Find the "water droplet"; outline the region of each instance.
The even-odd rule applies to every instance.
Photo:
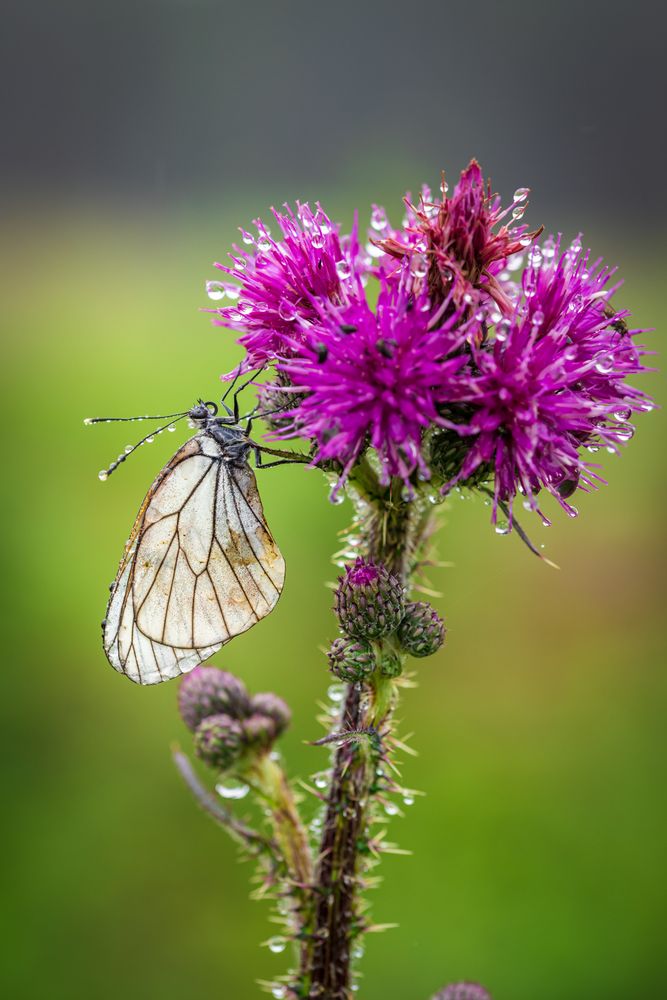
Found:
[[[98,474],[98,479],[101,481],[106,481],[108,478],[108,471],[106,470],[101,470]]]
[[[311,243],[314,249],[322,249],[325,244],[325,238],[321,231],[322,230],[317,229],[313,231],[311,239]]]
[[[525,213],[526,207],[525,205],[517,205],[512,211],[511,215],[513,220],[517,220],[523,217]]]
[[[536,326],[541,326],[544,321],[544,312],[538,310],[533,313],[532,318],[532,323]]]
[[[293,322],[297,316],[297,310],[295,304],[288,300],[282,300],[279,306],[279,310],[278,310],[280,318],[286,322]]]
[[[624,422],[630,419],[631,415],[631,409],[623,409],[613,413],[615,419],[620,422]]]
[[[328,688],[327,693],[328,698],[332,701],[338,703],[342,701],[345,695],[345,686],[338,684],[333,684]]]
[[[271,242],[264,233],[261,233],[256,241],[257,249],[262,252],[268,251],[271,247]]]
[[[277,1000],[283,1000],[286,996],[286,990],[284,986],[278,985],[272,988],[271,992],[271,996]]]
[[[266,943],[270,951],[275,954],[279,954],[283,952],[287,946],[287,942],[286,938],[280,936],[276,936],[269,939]]]
[[[321,790],[328,787],[329,780],[327,774],[323,772],[314,776],[314,781],[315,787]]]
[[[499,520],[495,526],[495,532],[500,535],[509,535],[510,531],[508,522],[504,520]]]
[[[428,267],[426,259],[423,254],[417,254],[412,257],[411,264],[411,270],[413,275],[418,278],[421,278],[426,276],[428,272]]]
[[[145,443],[149,444],[153,443],[155,439],[155,435],[150,435],[145,439]]]
[[[516,189],[513,196],[513,202],[519,202],[524,201],[528,196],[530,192],[530,189],[526,187],[521,187]]]
[[[206,282],[206,291],[209,298],[213,300],[219,300],[225,297],[226,292],[224,284],[219,281],[212,280]]]
[[[399,808],[396,803],[389,801],[385,803],[384,808],[385,813],[390,816],[396,816],[399,812]]]
[[[385,229],[388,223],[385,211],[379,207],[373,209],[371,217],[371,227],[375,230],[379,232]]]
[[[225,293],[230,300],[234,301],[238,299],[240,294],[240,289],[233,285],[226,285],[225,288]]]
[[[346,259],[342,259],[337,261],[335,267],[336,267],[336,271],[340,279],[345,280],[350,276],[351,272],[351,268],[349,264]]]
[[[507,269],[512,272],[519,270],[523,265],[523,261],[524,259],[522,254],[515,254],[508,260],[507,265]]]
[[[82,423],[86,426],[92,425],[94,422],[93,418],[85,418]]]
[[[249,245],[253,245],[255,242],[254,237],[248,231],[241,230],[242,240],[244,244]]]
[[[405,806],[409,806],[413,804],[414,804],[414,797],[411,795],[407,794],[403,796],[403,802]]]
[[[216,791],[222,798],[230,800],[238,800],[244,798],[250,790],[248,785],[236,779],[228,779],[223,783],[216,784]]]
[[[170,432],[175,432],[176,430],[176,428],[174,424],[169,424],[167,427],[167,431]]]

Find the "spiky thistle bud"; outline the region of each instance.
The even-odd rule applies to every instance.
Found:
[[[455,984],[451,984],[447,986],[442,990],[435,994],[432,1000],[492,1000],[491,995],[482,987],[478,984],[470,982],[460,982]]]
[[[352,683],[364,681],[375,669],[375,656],[372,649],[368,643],[362,640],[351,639],[340,637],[334,640],[328,652],[328,657],[331,671],[341,680]]]
[[[404,612],[404,593],[402,583],[383,566],[359,557],[353,565],[346,568],[345,575],[340,578],[335,594],[335,609],[341,628],[348,636],[364,639],[377,639],[392,633],[397,629]]]
[[[266,692],[257,694],[251,698],[251,707],[253,714],[258,714],[272,720],[274,727],[274,738],[283,733],[288,727],[291,721],[291,710],[285,701],[277,695],[271,692]]]
[[[197,756],[207,764],[222,771],[228,770],[240,760],[246,750],[246,742],[243,724],[236,719],[224,713],[219,713],[203,719],[195,731],[194,746]]]
[[[402,673],[403,665],[400,657],[393,651],[382,652],[380,657],[379,668],[382,676],[388,678],[394,678],[398,676]]]
[[[250,749],[254,751],[260,751],[268,749],[273,743],[278,734],[275,720],[269,716],[258,713],[253,713],[250,717],[244,720],[242,724],[245,737]]]
[[[232,674],[211,666],[199,666],[183,677],[178,692],[178,706],[182,718],[187,727],[194,732],[204,719],[223,712],[235,718],[243,718],[251,713],[249,695],[243,683]]]
[[[405,614],[398,630],[398,638],[403,648],[413,657],[425,657],[433,654],[443,645],[445,637],[445,629],[444,622],[428,602],[411,602],[406,605]]]

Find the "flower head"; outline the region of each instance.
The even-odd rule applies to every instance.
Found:
[[[535,510],[537,492],[546,487],[570,514],[577,513],[566,501],[577,486],[591,490],[601,480],[581,455],[585,448],[595,451],[602,445],[614,450],[634,433],[626,421],[632,410],[646,408],[646,397],[623,382],[627,375],[643,369],[631,336],[609,305],[602,290],[609,272],[597,271],[592,277],[579,250],[569,260],[564,256],[545,264],[543,252],[535,250],[525,271],[512,315],[496,324],[494,338],[486,345],[472,347],[474,370],[458,387],[458,399],[472,407],[466,430],[473,440],[455,481],[464,480],[485,464],[494,471],[496,506],[506,502],[511,506],[517,491],[526,495],[528,505]]]
[[[434,996],[432,1000],[491,1000],[491,996],[483,987],[476,983],[468,982],[459,982],[446,987]]]
[[[344,574],[339,580],[335,595],[335,609],[342,631],[348,636],[364,640],[375,639],[391,634],[398,628],[404,612],[404,591],[401,582],[382,565],[359,557],[354,564],[347,566]]]
[[[317,445],[316,462],[337,461],[343,468],[342,479],[369,443],[380,456],[382,482],[397,475],[407,482],[416,470],[426,479],[430,473],[421,452],[422,435],[428,427],[439,421],[438,405],[450,397],[455,379],[468,360],[458,349],[466,337],[466,328],[454,329],[460,317],[455,313],[440,327],[425,290],[415,297],[405,281],[395,284],[384,278],[375,312],[364,299],[342,308],[330,306],[322,312],[319,327],[300,354],[281,366],[291,379],[295,392],[304,394],[300,404],[291,412],[292,423],[278,432],[281,437],[301,436],[314,439]]]
[[[208,295],[214,299],[229,299],[232,304],[215,308],[215,324],[243,332],[238,342],[247,349],[243,369],[249,370],[277,357],[291,353],[290,343],[318,318],[317,302],[347,303],[349,290],[355,287],[351,280],[356,254],[356,234],[342,241],[336,227],[318,204],[314,214],[308,204],[297,204],[296,214],[286,205],[284,213],[272,211],[282,235],[275,240],[262,220],[256,220],[257,236],[242,230],[242,241],[249,249],[235,247],[230,255],[231,265],[215,264],[219,269],[236,279],[238,283],[212,281],[207,283]]]
[[[538,233],[529,233],[525,225],[498,225],[511,209],[502,209],[499,198],[491,193],[490,185],[486,185],[479,164],[474,159],[463,172],[451,197],[447,195],[447,187],[443,178],[441,199],[433,200],[428,189],[424,190],[419,205],[409,205],[409,216],[403,234],[395,234],[378,244],[389,256],[410,258],[413,272],[418,276],[425,274],[433,300],[439,302],[452,293],[456,305],[471,304],[491,298],[506,312],[510,305],[496,276],[502,269],[507,258],[527,247]],[[512,207],[512,223],[523,217],[528,189],[517,189]]]

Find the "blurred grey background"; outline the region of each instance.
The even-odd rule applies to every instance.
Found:
[[[638,222],[656,231],[665,211],[660,187],[665,157],[665,5],[654,2],[608,0],[458,3],[418,0],[407,4],[345,0],[330,4],[311,2],[211,2],[207,0],[120,0],[92,3],[79,0],[45,3],[4,0],[2,35],[2,199],[14,202],[17,197],[136,198],[144,205],[181,206],[210,194],[230,197],[255,185],[277,200],[354,184],[361,197],[381,189],[419,182],[425,165],[436,175],[442,164],[452,173],[474,152],[501,191],[510,193],[519,183],[534,187],[534,216],[593,214],[619,230]]]

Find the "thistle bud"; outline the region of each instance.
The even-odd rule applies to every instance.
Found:
[[[269,718],[274,723],[274,739],[285,731],[288,727],[291,721],[291,710],[284,700],[272,692],[256,694],[251,700],[251,707],[253,714],[258,714]]]
[[[469,982],[454,983],[447,986],[442,990],[435,994],[432,1000],[492,1000],[491,995],[482,987],[478,984]]]
[[[402,673],[403,665],[400,657],[393,652],[384,652],[380,658],[379,668],[381,676],[388,678],[394,678],[398,676]]]
[[[332,644],[328,652],[328,657],[331,671],[341,680],[352,683],[364,681],[375,669],[375,656],[369,644],[361,640],[350,639],[339,637]]]
[[[239,721],[224,713],[219,713],[204,719],[196,729],[194,740],[194,746],[197,756],[207,764],[222,771],[229,770],[243,755],[246,749],[246,744],[243,726]]]
[[[258,713],[253,713],[250,717],[243,721],[242,725],[245,737],[248,744],[254,751],[267,749],[272,745],[278,734],[277,725],[274,719],[266,715]]]
[[[335,609],[341,628],[347,635],[363,639],[375,639],[391,634],[397,629],[404,612],[404,593],[400,580],[389,572],[384,566],[367,561],[360,557],[353,566],[348,566],[343,577],[339,578],[339,582],[335,595]]]
[[[425,657],[433,654],[444,644],[445,630],[444,622],[428,602],[413,602],[406,605],[404,617],[398,629],[398,638],[403,648],[413,657]]]
[[[251,713],[250,700],[247,690],[241,681],[232,674],[214,667],[198,666],[182,679],[178,693],[178,706],[183,722],[194,732],[203,720],[223,712],[235,718],[243,718]]]

